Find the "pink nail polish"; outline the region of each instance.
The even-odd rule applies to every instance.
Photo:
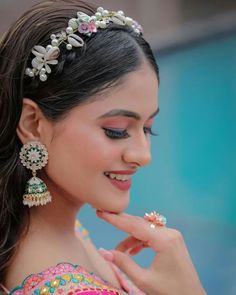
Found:
[[[113,261],[114,257],[113,253],[111,251],[103,249],[104,248],[99,248],[98,250],[99,252],[103,257],[104,258],[108,261],[111,261],[109,262]]]

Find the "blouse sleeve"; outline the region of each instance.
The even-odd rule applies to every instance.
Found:
[[[31,275],[26,278],[21,285],[11,290],[10,295],[80,295],[99,295],[122,295],[127,294],[123,290],[114,288],[109,282],[107,282],[96,275],[92,272],[89,272],[80,266],[78,265],[73,265],[69,263],[60,263],[40,273]]]

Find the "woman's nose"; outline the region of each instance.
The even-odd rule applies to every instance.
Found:
[[[123,160],[127,163],[137,166],[141,167],[146,165],[149,164],[149,163],[151,159],[150,142],[148,138],[144,133],[143,135],[138,138],[131,140],[130,140],[129,144],[126,148],[123,155]]]

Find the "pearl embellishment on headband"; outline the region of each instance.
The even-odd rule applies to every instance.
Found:
[[[89,37],[99,29],[105,29],[110,22],[120,25],[124,26],[126,25],[132,28],[137,34],[141,34],[143,31],[141,26],[135,21],[131,18],[125,16],[123,11],[114,12],[106,10],[99,6],[95,15],[90,16],[82,12],[77,12],[77,18],[73,18],[69,20],[66,30],[56,34],[52,34],[50,37],[51,39],[51,43],[45,47],[38,45],[34,46],[32,50],[34,57],[31,62],[32,68],[26,68],[25,73],[28,77],[33,78],[39,76],[40,81],[45,82],[51,72],[51,66],[59,64],[57,59],[60,55],[60,51],[59,47],[61,44],[65,44],[67,50],[69,51],[73,49],[73,47],[79,48],[84,46],[84,41],[80,35],[85,35]]]

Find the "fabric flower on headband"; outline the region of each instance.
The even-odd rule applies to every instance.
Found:
[[[50,74],[51,73],[51,69],[49,65],[54,65],[58,64],[58,60],[55,59],[59,56],[59,52],[58,48],[54,47],[49,47],[45,48],[42,46],[37,45],[39,46],[35,46],[32,52],[35,56],[36,57],[32,60],[32,64],[33,68],[32,70],[33,74],[36,74],[37,70],[40,74],[40,80],[42,81],[47,79],[46,73]],[[30,69],[26,69],[26,75],[28,72],[28,75],[33,77],[33,76]]]
[[[77,18],[73,18],[69,20],[67,29],[60,33],[51,35],[51,43],[45,47],[38,45],[34,46],[32,50],[34,57],[31,62],[32,68],[27,68],[25,72],[26,75],[32,78],[39,76],[39,80],[43,82],[47,80],[48,76],[51,72],[51,65],[57,65],[60,52],[59,46],[64,43],[67,50],[71,50],[75,47],[80,47],[84,46],[84,40],[77,34],[85,35],[89,37],[99,29],[105,29],[110,22],[120,25],[124,26],[126,25],[132,28],[137,34],[141,34],[143,31],[141,26],[135,21],[131,18],[125,16],[123,11],[114,12],[106,10],[99,6],[95,15],[90,16],[82,12],[77,12]]]

